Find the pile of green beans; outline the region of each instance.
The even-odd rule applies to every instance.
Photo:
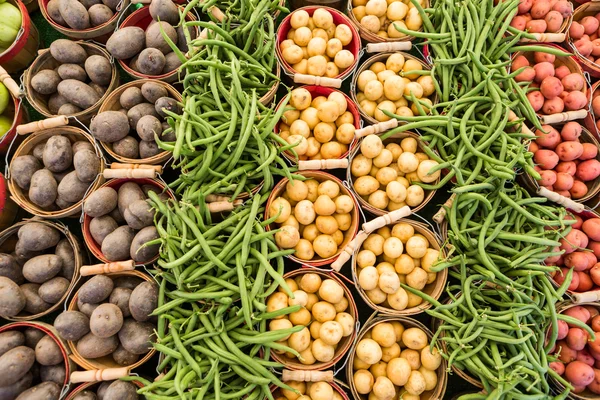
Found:
[[[261,21],[261,17],[267,13],[272,16],[279,12],[289,13],[288,9],[280,5],[278,0],[264,1],[266,0],[191,0],[188,7],[194,7],[200,10],[203,15],[208,15],[212,21],[219,22],[210,12],[211,7],[217,7],[224,13],[226,21],[242,25],[253,24]]]

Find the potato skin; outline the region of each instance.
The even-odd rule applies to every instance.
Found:
[[[108,59],[100,55],[92,55],[86,59],[85,64],[85,70],[91,81],[99,85],[109,85],[112,77],[112,70],[111,65]],[[97,5],[100,7],[108,7],[101,5]]]
[[[14,330],[10,331],[7,331],[0,333],[0,356],[12,349],[19,346],[23,346],[25,342],[25,338],[22,332]]]
[[[93,82],[90,82],[89,85],[91,87],[102,97],[106,93],[107,89],[107,86],[99,85]]]
[[[117,202],[118,196],[117,191],[109,187],[102,187],[91,193],[87,198],[84,203],[83,209],[86,214],[92,217],[99,217],[107,214],[117,207]]]
[[[158,290],[157,286],[150,282],[143,282],[134,289],[129,300],[129,309],[132,317],[137,321],[142,322],[147,321],[151,317],[150,315],[158,305]]]
[[[135,400],[140,399],[137,393],[137,389],[132,383],[116,380],[110,384],[104,393],[102,399],[106,399]]]
[[[80,3],[76,0],[58,0],[59,10],[62,17],[68,26],[74,29],[81,30],[86,29],[90,27],[89,15],[87,9]]]
[[[33,380],[33,376],[31,372],[27,372],[20,380],[11,385],[7,386],[0,387],[0,399],[16,399],[20,394],[26,390],[31,387]]]
[[[22,268],[17,262],[13,256],[4,253],[0,253],[0,276],[2,276],[10,279],[16,283],[20,284],[24,282],[24,278],[22,272]]]
[[[100,171],[100,159],[95,152],[85,149],[74,154],[73,159],[73,165],[75,169],[77,177],[81,182],[85,182],[89,183],[94,181]]]
[[[104,111],[92,119],[90,126],[91,134],[97,139],[103,142],[111,143],[120,140],[129,134],[130,127],[128,117],[119,111]]]
[[[109,303],[105,303],[98,306],[94,311],[90,319],[90,329],[91,333],[100,338],[106,338],[117,334],[123,324],[123,316],[121,311],[118,306]]]
[[[60,82],[57,87],[58,92],[63,96],[69,100],[69,102],[85,110],[86,109],[91,107],[100,100],[100,95],[95,90],[85,83],[72,79],[68,79]],[[63,1],[72,1],[70,0],[60,0]]]
[[[167,42],[163,37],[161,30],[162,29],[166,35],[173,43],[177,43],[177,33],[175,29],[172,25],[162,20],[153,24],[146,29],[145,39],[146,47],[149,48],[154,48],[160,51],[163,55],[169,53],[173,51]]]
[[[162,117],[166,119],[167,115],[164,110],[170,111],[177,114],[180,112],[180,107],[176,100],[170,97],[165,97],[158,98],[155,104],[155,111]]]
[[[122,93],[119,99],[121,106],[128,110],[134,106],[143,102],[144,100],[141,89],[137,87],[129,87]],[[146,84],[142,85],[142,89],[143,88]]]
[[[47,95],[55,93],[57,90],[58,84],[60,83],[61,79],[58,73],[53,70],[45,69],[40,71],[32,77],[31,82],[33,89],[37,92],[41,94]]]
[[[60,386],[53,382],[43,382],[25,391],[19,395],[16,400],[58,400],[60,395]]]
[[[35,361],[35,352],[31,348],[24,346],[18,346],[8,351],[1,356],[0,357],[0,366],[2,364],[3,372],[0,376],[0,386],[7,386],[15,383],[21,379],[30,369]]]
[[[61,276],[69,280],[73,278],[75,267],[75,256],[73,248],[67,239],[62,239],[56,246],[55,250],[55,254],[61,258],[62,264],[62,269],[60,273]]]
[[[77,175],[77,171],[73,171],[68,173],[58,185],[57,189],[59,197],[65,201],[72,203],[76,203],[82,200],[90,185],[90,182],[83,182],[79,179]]]
[[[138,322],[128,317],[124,322],[122,327],[118,334],[119,340],[124,348],[131,353],[140,355],[145,354],[151,349],[151,342],[155,341],[154,332],[155,326],[148,322]]]
[[[21,189],[25,190],[29,189],[30,185],[31,179],[34,173],[42,168],[42,165],[36,157],[32,155],[25,155],[14,158],[10,165],[11,177],[15,182]]]
[[[99,385],[97,390],[96,391],[96,395],[97,393],[98,400],[103,400],[107,389],[114,381],[106,381],[108,382],[103,382]],[[107,399],[104,400],[108,400],[108,397]]]
[[[110,8],[103,4],[96,4],[91,6],[88,10],[90,21],[92,26],[98,26],[104,24],[110,20],[114,16],[114,12]]]
[[[111,36],[106,43],[107,50],[111,53],[114,58],[122,60],[130,59],[139,53],[143,48],[145,44],[145,32],[141,27],[128,26],[130,27],[121,28],[111,35]]]
[[[31,251],[41,251],[57,245],[60,239],[60,232],[54,228],[38,222],[28,222],[20,228],[17,234],[20,242],[25,249]]]
[[[122,345],[118,345],[120,346],[113,352],[112,356],[114,361],[118,364],[124,366],[131,365],[138,361],[139,357],[138,355],[128,352]]]
[[[114,285],[112,279],[104,275],[96,275],[82,285],[78,293],[78,298],[84,303],[99,303],[108,298],[113,289]]]
[[[21,266],[29,259],[36,256],[43,254],[43,252],[41,251],[30,251],[24,248],[23,244],[24,243],[20,240],[19,239],[15,245],[14,256],[17,261]]]
[[[90,333],[88,333],[78,341],[76,347],[81,356],[85,358],[89,358],[93,359],[105,356],[111,354],[118,346],[119,342],[116,335],[106,338],[100,338]]]
[[[5,277],[0,277],[0,315],[10,317],[19,314],[26,305],[26,297],[18,285],[11,280]]]
[[[67,39],[58,39],[53,41],[50,45],[50,50],[52,57],[62,64],[83,64],[87,58],[87,54],[85,50],[82,46],[75,42]]]
[[[158,118],[159,116],[153,104],[147,103],[141,103],[128,110],[127,115],[129,123],[131,129],[136,129],[137,123],[143,116],[148,115],[152,115]]]
[[[127,136],[122,139],[113,143],[112,146],[112,150],[118,155],[122,157],[133,159],[139,158],[139,147],[138,142],[133,136]]]
[[[70,141],[66,136],[56,135],[48,139],[45,146],[43,156],[43,162],[45,167],[52,172],[63,172],[72,165],[73,158],[72,145]]]
[[[32,283],[27,283],[20,286],[20,288],[24,295],[26,299],[26,304],[24,310],[31,314],[37,314],[45,311],[49,309],[52,305],[42,300],[38,293],[40,285]]]
[[[166,64],[166,60],[163,53],[159,50],[154,48],[145,48],[140,54],[137,63],[138,68],[140,72],[146,75],[155,76],[161,74],[165,64]]]
[[[62,261],[60,257],[54,254],[46,254],[37,256],[27,261],[23,267],[23,275],[29,282],[38,283],[44,283],[51,279],[58,274],[62,268]]]
[[[127,223],[131,228],[136,229],[140,229],[144,228],[153,224],[155,212],[151,205],[145,200],[137,200],[128,205],[125,211],[124,216]]]
[[[176,70],[182,65],[182,63],[177,54],[173,52],[172,52],[165,55],[165,65],[163,69],[162,74],[166,74]]]
[[[70,281],[63,277],[59,277],[57,276],[42,284],[39,289],[38,293],[41,298],[48,303],[54,304],[58,303],[68,290],[70,283]]]
[[[146,115],[139,119],[136,127],[136,131],[138,135],[142,140],[149,141],[155,141],[155,134],[160,137],[162,130],[162,124],[160,120],[154,116],[150,115]]]
[[[90,318],[93,312],[99,305],[100,304],[92,303],[85,303],[83,302],[79,299],[77,299],[77,306],[80,312],[82,312],[86,317]]]
[[[47,10],[48,14],[52,20],[60,25],[65,26],[67,25],[60,13],[58,4],[58,0],[50,0],[47,4]]]
[[[54,202],[58,194],[57,189],[58,186],[54,177],[48,169],[40,169],[33,174],[32,176],[28,194],[30,200],[35,204],[41,207],[50,207]]]
[[[140,284],[144,282],[141,278],[129,276],[124,276],[122,277],[118,277],[113,280],[115,287],[123,288],[127,288],[128,289],[133,290]]]
[[[64,363],[60,363],[60,364],[48,366],[40,366],[40,377],[42,381],[48,381],[53,382],[61,386],[63,386],[65,382],[66,374]]]
[[[101,246],[103,242],[107,235],[108,235],[118,228],[118,224],[114,220],[113,218],[107,215],[103,215],[105,216],[96,217],[91,220],[89,228],[91,236],[97,244]]]
[[[139,147],[140,157],[143,159],[147,158],[152,157],[161,153],[163,150],[159,148],[156,142],[154,141],[146,141],[142,140],[144,141],[140,141]]]
[[[137,263],[146,263],[153,259],[158,253],[160,246],[159,244],[155,244],[142,247],[146,243],[159,237],[157,230],[154,226],[149,226],[140,230],[135,236],[131,244],[130,253],[131,258]]]
[[[61,79],[73,79],[78,80],[82,82],[86,81],[88,77],[85,70],[81,66],[77,64],[63,64],[58,67],[57,72]]]
[[[75,154],[80,151],[84,150],[88,150],[94,152],[94,147],[91,143],[86,140],[81,140],[74,142],[72,145],[72,150],[73,154]]]
[[[130,256],[130,247],[135,235],[135,231],[128,226],[121,226],[107,235],[102,243],[101,250],[106,259],[110,261],[120,261],[127,260]]]
[[[109,298],[109,303],[116,305],[121,311],[122,315],[126,318],[130,316],[131,314],[129,310],[129,303],[132,290],[128,288],[119,287],[115,287],[112,292]]]
[[[58,332],[61,338],[65,340],[74,341],[78,340],[89,332],[90,332],[89,319],[85,314],[79,311],[65,311],[57,316],[54,322],[54,327]]]
[[[118,208],[121,214],[124,215],[125,211],[129,206],[132,203],[137,200],[144,200],[145,196],[139,185],[133,182],[127,182],[119,187],[118,194]]]
[[[40,329],[29,327],[31,328],[27,328],[23,331],[25,338],[25,345],[30,348],[35,349],[35,348],[37,344],[46,334],[42,331]]]
[[[35,348],[35,354],[36,360],[39,364],[47,366],[56,365],[64,361],[61,351],[57,343],[50,336],[46,335],[38,342]]]
[[[84,390],[80,392],[71,400],[96,400],[97,398],[96,394],[92,392],[87,390]]]
[[[149,10],[153,20],[158,21],[164,21],[172,25],[176,25],[179,21],[179,14],[177,6],[170,0],[155,0],[151,2]]]
[[[162,85],[158,83],[154,82],[145,82],[141,87],[141,93],[144,98],[150,103],[154,104],[159,98],[168,96],[168,92],[166,88]]]
[[[79,107],[75,105],[68,103],[63,105],[59,108],[58,113],[60,115],[73,115],[82,112],[83,110]]]

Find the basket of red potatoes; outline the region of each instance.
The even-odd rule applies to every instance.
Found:
[[[539,172],[541,179],[535,181],[528,174],[525,178],[527,186],[534,189],[538,185],[580,202],[584,202],[594,197],[600,190],[600,157],[598,153],[598,143],[591,133],[576,121],[571,121],[561,126],[542,125],[543,130],[538,129],[534,132],[537,138],[531,143],[529,149],[534,155],[535,169]]]
[[[600,42],[599,38],[600,30],[600,4],[593,2],[589,2],[580,6],[574,11],[572,24],[569,28],[567,36],[567,41],[574,52],[577,58],[582,65],[584,70],[596,77],[600,77]]]
[[[550,361],[550,367],[565,381],[574,386],[568,398],[581,399],[599,398],[600,389],[600,306],[592,303],[585,303],[580,305],[566,304],[559,306],[558,327],[558,333],[556,345],[550,353],[554,361]],[[560,391],[565,391],[564,383],[553,377],[553,381]],[[591,332],[595,333],[595,341],[591,337]]]
[[[514,53],[511,69],[514,72],[522,68],[522,72],[515,77],[516,82],[530,82],[527,97],[534,110],[540,115],[545,123],[556,123],[574,119],[585,118],[589,104],[587,83],[584,77],[581,68],[573,56],[556,56],[545,52],[527,51]],[[544,116],[563,113],[570,112],[565,116],[559,118],[549,118]],[[555,46],[545,44],[550,50]]]
[[[537,34],[550,33],[563,33],[567,30],[573,11],[572,3],[566,0],[553,1],[541,0],[520,0],[517,15],[513,17],[510,25],[519,30]],[[562,40],[548,40],[552,42],[556,41],[560,42],[564,41],[564,35],[556,36],[556,38]]]
[[[560,270],[554,273],[553,278],[555,282],[559,285],[563,283],[570,269],[573,268],[573,274],[571,282],[568,288],[577,298],[577,293],[584,293],[600,287],[600,263],[598,262],[600,257],[600,216],[594,212],[585,212],[579,215],[575,215],[575,224],[571,225],[571,229],[564,237],[560,239],[561,246],[551,251],[564,251],[563,255],[547,257],[545,261],[546,265],[560,266]]]

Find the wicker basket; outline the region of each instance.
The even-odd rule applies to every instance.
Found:
[[[556,44],[564,43],[568,35],[568,30],[570,26],[572,21],[573,16],[572,14],[565,18],[564,18],[562,24],[557,32],[553,32],[535,33],[528,32],[529,34],[534,36],[536,39],[530,39],[522,37],[519,43],[558,43]],[[513,33],[507,32],[506,36],[513,36]],[[571,2],[571,11],[573,10],[573,6]]]
[[[590,111],[584,120],[584,125],[592,134],[597,140],[600,140],[600,134],[597,122],[600,118],[600,115],[596,116],[593,110],[593,107],[590,107]],[[591,88],[590,100],[593,104],[593,99],[600,94],[600,92],[597,93],[597,91],[600,86],[600,81],[596,81]]]
[[[355,400],[367,400],[368,396],[359,394],[356,389],[353,377],[354,372],[352,367],[356,353],[356,346],[371,329],[376,325],[383,322],[392,322],[396,321],[401,323],[406,328],[418,328],[425,332],[429,341],[433,338],[432,332],[424,325],[420,322],[411,318],[399,316],[376,316],[376,312],[369,319],[361,329],[349,354],[348,366],[346,369],[346,377],[350,387],[352,395]],[[443,400],[447,384],[446,362],[443,358],[441,364],[437,370],[438,383],[435,389],[431,391],[423,392],[420,396],[420,400]]]
[[[110,263],[111,261],[106,258],[102,252],[101,247],[93,238],[90,232],[90,225],[92,217],[84,213],[83,216],[83,221],[82,230],[85,244],[92,254],[95,257],[105,263]],[[156,187],[162,191],[166,188],[162,182],[154,179],[142,178],[124,178],[120,179],[110,179],[98,188],[106,187],[110,187],[116,190],[121,186],[127,182],[134,182],[140,185],[151,185]],[[153,259],[143,264],[151,264],[158,259],[159,255],[158,254]],[[174,197],[171,191],[167,189],[166,193],[172,198]]]
[[[298,258],[293,255],[287,256],[292,260],[300,264],[316,267],[328,265],[337,259],[341,252],[356,235],[358,231],[358,227],[360,218],[359,215],[358,204],[354,198],[353,194],[345,187],[339,179],[332,175],[321,171],[305,171],[296,173],[310,179],[314,179],[320,182],[328,180],[336,182],[340,189],[340,194],[344,194],[349,196],[354,199],[354,207],[351,213],[352,220],[350,228],[344,234],[344,241],[338,246],[338,250],[335,255],[325,259],[315,258],[311,260],[303,260]],[[266,205],[265,216],[265,220],[269,219],[268,215],[270,206],[274,200],[282,195],[285,190],[286,185],[289,180],[285,177],[272,190]],[[266,230],[272,230],[271,225],[267,225]]]
[[[91,192],[95,190],[102,184],[104,180],[101,173],[104,168],[104,163],[101,152],[97,147],[93,138],[87,133],[81,129],[70,126],[63,126],[65,127],[54,128],[43,130],[33,134],[25,139],[15,152],[15,157],[32,154],[35,146],[40,143],[56,135],[66,136],[73,144],[77,141],[86,141],[92,144],[100,161],[100,169],[96,178],[90,185],[88,191],[82,200],[67,208],[55,211],[48,211],[41,208],[29,200],[28,196],[15,182],[11,175],[8,185],[11,193],[11,198],[22,208],[34,215],[49,219],[57,219],[80,214],[83,202]]]
[[[21,27],[15,40],[10,47],[0,54],[0,65],[9,72],[12,73],[25,69],[37,55],[39,44],[39,34],[37,29],[32,22],[25,4],[19,0],[5,0],[9,3],[17,7],[21,13],[22,19]]]
[[[306,89],[311,95],[313,99],[318,96],[328,96],[334,92],[341,93],[347,101],[347,111],[351,112],[354,118],[354,125],[356,129],[360,129],[361,125],[361,117],[356,103],[341,91],[331,88],[320,86],[303,86],[299,88]],[[357,141],[355,138],[349,145],[348,151],[342,154],[338,159],[343,159],[347,158],[349,154],[356,147]],[[298,165],[298,161],[290,151],[285,151],[283,154],[288,161],[294,165]],[[275,133],[279,134],[280,130],[281,120],[275,125]],[[277,106],[276,110],[280,109],[285,99],[282,99]],[[285,107],[292,107],[288,105]]]
[[[362,64],[357,70],[352,79],[350,87],[350,94],[353,102],[357,104],[361,115],[370,124],[375,124],[379,122],[374,118],[368,115],[362,108],[357,99],[357,83],[359,75],[364,71],[370,68],[371,65],[377,62],[385,62],[390,55],[399,53],[403,55],[406,60],[413,60],[417,61],[422,65],[424,70],[431,70],[431,66],[414,56],[404,52],[387,52],[383,53],[379,53],[372,56],[362,63]],[[433,94],[431,99],[434,105],[438,100],[437,94]]]
[[[9,196],[9,191],[7,181],[4,176],[4,175],[0,173],[0,230],[3,230],[9,227],[16,219],[19,208],[13,200]]]
[[[537,113],[543,124],[554,124],[578,119],[582,119],[587,116],[589,109],[589,101],[587,107],[581,110],[568,111],[549,115]],[[583,71],[575,56],[556,56],[554,63],[554,67],[567,66],[572,73],[576,73],[583,76]],[[519,51],[512,55],[512,60],[521,55],[525,56],[531,64],[535,64],[533,62],[534,51]],[[565,51],[560,46],[553,44],[535,44],[536,47],[540,46],[549,48],[555,50],[560,50]],[[589,99],[590,91],[586,83],[582,91]]]
[[[343,358],[355,341],[357,332],[354,330],[351,335],[342,338],[338,345],[332,360],[328,362],[317,362],[311,365],[305,365],[301,363],[295,358],[290,358],[283,354],[279,354],[271,352],[272,359],[284,365],[284,367],[292,370],[319,371],[329,369]],[[358,321],[359,316],[357,306],[352,294],[346,285],[332,272],[329,273],[311,268],[302,268],[286,273],[283,279],[294,278],[304,274],[311,273],[317,274],[323,279],[331,279],[338,283],[344,290],[345,296],[348,301],[348,307],[345,311],[353,317],[354,321]]]
[[[595,197],[600,191],[600,176],[593,181],[585,182],[588,189],[587,195],[579,199],[572,199],[577,203],[583,203]],[[525,173],[521,175],[525,187],[533,194],[537,193],[537,192],[540,187],[537,181],[532,178],[529,174]],[[593,135],[586,128],[582,128],[582,133],[578,140],[582,143],[591,143],[599,149],[600,145]],[[600,154],[597,154],[595,158],[600,162]],[[560,126],[555,126],[555,128],[560,129]]]
[[[85,370],[100,370],[112,368],[127,368],[131,370],[140,366],[150,359],[154,354],[156,352],[154,348],[150,349],[146,355],[133,364],[128,366],[119,365],[114,361],[110,355],[95,359],[87,359],[80,355],[77,350],[76,343],[72,341],[67,341],[68,347],[72,353],[71,357],[74,362]],[[110,278],[127,277],[136,277],[148,282],[155,282],[150,276],[136,270],[104,274]],[[73,296],[67,308],[68,311],[78,311],[77,301],[78,295],[77,291]]]
[[[600,78],[600,66],[597,62],[592,62],[581,54],[577,49],[574,44],[573,38],[571,38],[569,32],[567,31],[566,41],[583,69],[585,71],[595,78]],[[579,21],[587,16],[595,16],[600,10],[600,3],[594,1],[590,1],[577,7],[572,16],[572,21]]]
[[[353,160],[360,151],[360,147],[358,144],[350,154],[348,167],[346,175],[346,179],[349,184],[354,195],[358,200],[362,208],[374,215],[381,216],[390,212],[374,207],[366,200],[355,192],[352,173],[351,170]],[[417,140],[418,146],[422,153],[425,146],[426,146],[419,135],[412,132],[407,131],[392,135],[391,137],[383,141],[384,145],[407,137],[411,137]],[[416,213],[425,207],[429,203],[436,193],[436,190],[426,191],[424,199],[422,203],[416,207],[411,208],[412,213]],[[440,180],[439,178],[431,184],[437,184]],[[383,133],[377,135],[381,136]]]
[[[94,41],[105,43],[117,26],[119,21],[128,8],[129,4],[129,0],[122,0],[122,2],[113,15],[109,20],[102,24],[97,26],[82,30],[73,29],[67,26],[64,26],[57,23],[51,18],[48,12],[47,7],[49,0],[37,0],[41,13],[49,25],[62,34],[70,38],[86,40],[94,39]]]
[[[71,400],[75,398],[78,394],[85,390],[95,391],[102,382],[96,381],[94,382],[89,382],[83,383],[73,388],[73,389],[65,398],[65,400]],[[130,381],[139,388],[143,388],[144,386],[142,382],[136,380]],[[140,396],[140,398],[145,398],[145,396]]]
[[[20,331],[30,328],[38,329],[51,338],[57,345],[60,349],[65,367],[65,380],[62,386],[61,391],[63,394],[67,392],[69,388],[70,382],[69,376],[72,371],[76,370],[76,366],[70,358],[71,352],[66,343],[62,340],[57,332],[52,325],[43,322],[35,321],[31,321],[27,322],[16,322],[7,324],[0,327],[0,333],[17,330]]]
[[[49,50],[45,49],[31,64],[29,68],[24,73],[23,77],[25,85],[25,90],[28,101],[35,110],[47,118],[57,116],[49,111],[47,103],[49,96],[38,94],[33,88],[31,82],[32,78],[40,71],[44,69],[55,69],[60,65],[52,56]],[[94,105],[82,111],[69,116],[77,119],[83,123],[88,124],[112,91],[119,86],[119,77],[117,69],[113,62],[111,62],[112,70],[112,77],[105,93]],[[86,42],[76,42],[85,49],[88,55],[99,55],[111,60],[112,59],[108,52],[103,48],[95,44]]]
[[[318,77],[296,73],[288,62],[284,61],[280,47],[281,42],[286,39],[288,33],[291,28],[291,14],[286,17],[280,25],[277,32],[276,49],[276,54],[285,74],[293,79],[295,83],[313,84],[323,86],[329,86],[338,88],[341,86],[341,82],[353,73],[357,66],[359,61],[361,44],[358,32],[348,17],[340,11],[327,7],[307,6],[297,10],[305,10],[311,17],[317,8],[323,8],[332,14],[334,25],[345,24],[352,30],[353,39],[344,49],[351,51],[354,57],[354,63],[349,67],[334,78]]]
[[[140,88],[145,83],[150,82],[158,84],[164,87],[169,94],[169,96],[181,103],[183,102],[181,94],[172,86],[170,84],[152,79],[140,79],[125,84],[116,89],[104,101],[99,109],[98,113],[101,113],[105,111],[117,111],[121,109],[120,98],[121,94],[127,89],[131,87],[136,87]],[[101,142],[103,149],[113,158],[121,163],[144,164],[149,164],[154,165],[163,163],[171,157],[171,153],[167,151],[164,151],[154,156],[142,159],[134,159],[123,157],[115,153],[112,149],[112,144],[110,143]]]
[[[428,302],[423,302],[415,307],[407,308],[403,310],[396,310],[390,307],[373,303],[366,294],[364,290],[357,283],[356,289],[366,304],[374,310],[382,314],[397,316],[409,316],[419,314],[433,306]],[[414,228],[415,232],[421,234],[426,237],[431,248],[439,251],[442,258],[446,257],[447,253],[442,240],[436,237],[432,231],[423,223],[407,219],[401,219],[400,221],[392,223],[386,226],[391,227],[400,222],[409,224]],[[437,300],[441,296],[445,289],[448,276],[447,268],[437,273],[436,280],[432,283],[426,285],[422,292]],[[356,258],[358,253],[354,253],[352,260],[352,274],[354,282],[358,282],[357,263]]]
[[[17,241],[17,233],[21,227],[29,222],[37,222],[58,230],[61,234],[65,236],[74,251],[74,258],[75,262],[74,273],[68,289],[58,302],[43,312],[37,314],[29,315],[23,312],[16,316],[12,317],[7,317],[3,316],[2,318],[13,321],[26,321],[37,320],[62,308],[67,299],[75,287],[80,275],[80,269],[84,262],[83,251],[77,238],[67,227],[59,223],[40,219],[34,219],[23,221],[13,225],[0,233],[0,251],[4,253],[9,253],[13,252]]]

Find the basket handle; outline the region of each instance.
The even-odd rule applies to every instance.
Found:
[[[403,51],[407,51],[411,50],[412,46],[412,42],[408,41],[398,41],[396,42],[369,43],[368,43],[366,47],[367,53],[382,52]]]
[[[532,137],[532,139],[536,135],[528,128],[524,122],[523,121],[521,125],[522,133],[523,133],[527,135]],[[513,122],[519,120],[519,118],[511,109],[509,112],[509,121]]]
[[[121,164],[115,167],[116,163],[112,163],[110,168],[106,168],[103,172],[104,179],[123,178],[146,178],[155,179],[158,174],[162,173],[162,166],[158,165],[158,166],[151,165]]]
[[[583,109],[579,110],[566,112],[540,116],[541,122],[545,124],[553,124],[586,118],[589,110]]]
[[[592,291],[577,293],[573,293],[572,295],[572,299],[573,303],[577,304],[586,303],[596,302],[600,300],[600,290],[592,290]]]
[[[538,187],[537,194],[550,200],[569,209],[578,213],[583,212],[585,208],[584,204],[576,203],[575,201],[543,187]]]
[[[442,223],[447,213],[446,211],[446,207],[449,208],[451,207],[456,197],[456,193],[453,193],[446,201],[443,205],[433,217],[432,220],[438,224]]]
[[[110,166],[111,169],[152,169],[156,170],[157,173],[162,173],[162,166],[160,165],[139,164],[135,164],[119,163],[113,162]]]
[[[561,43],[565,41],[566,37],[566,33],[528,33],[534,36],[533,39],[522,37],[520,42],[536,42],[557,43]]]
[[[71,373],[70,377],[71,383],[91,382],[100,381],[108,381],[113,380],[129,375],[130,371],[128,367],[123,367],[121,368],[113,368],[93,370],[83,371],[76,371]]]
[[[402,218],[410,216],[412,212],[409,206],[405,206],[401,208],[374,219],[372,221],[366,222],[362,225],[362,229],[367,233],[370,233],[377,229],[381,228],[388,224],[396,222]]]
[[[361,230],[352,241],[350,241],[346,247],[342,251],[338,257],[331,265],[331,267],[334,271],[339,272],[342,266],[351,258],[355,251],[359,249],[362,244],[368,236],[368,234]]]
[[[348,161],[347,157],[342,159],[332,159],[310,160],[302,160],[298,162],[298,169],[302,171],[303,170],[342,169],[346,169],[348,166]]]
[[[131,260],[123,261],[100,264],[88,265],[80,267],[80,276],[86,276],[116,272],[130,271],[135,269],[135,265],[132,259]]]
[[[17,126],[16,131],[19,135],[23,135],[35,132],[42,130],[54,128],[68,125],[69,122],[67,116],[63,115],[58,116],[54,117]]]
[[[333,382],[334,378],[333,371],[312,371],[292,370],[284,369],[282,372],[282,381],[286,382],[287,381],[314,382]]]
[[[399,126],[399,121],[393,118],[384,122],[380,122],[373,125],[367,126],[367,127],[355,130],[355,138],[359,139],[370,134],[377,134],[382,133],[395,128]]]
[[[8,73],[5,69],[0,66],[0,82],[2,82],[9,91],[15,98],[19,98],[21,91],[18,84],[14,80]]]
[[[294,83],[298,83],[310,85],[314,85],[327,87],[340,88],[342,84],[342,80],[337,78],[320,77],[318,76],[303,74],[295,74],[293,79]]]

